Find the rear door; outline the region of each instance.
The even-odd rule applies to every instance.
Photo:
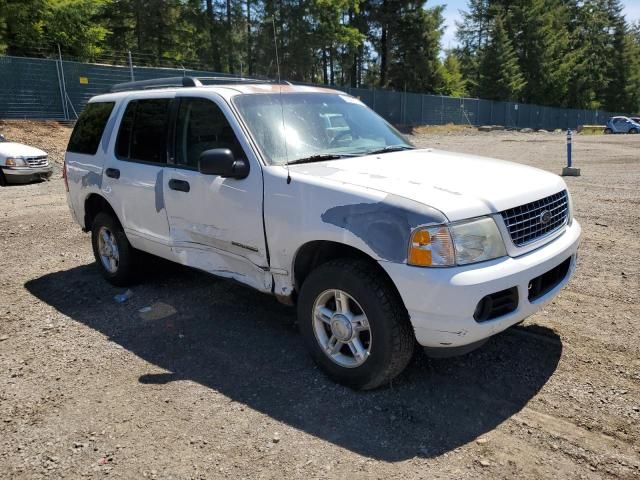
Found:
[[[263,224],[263,184],[260,164],[243,138],[241,130],[225,102],[212,94],[209,98],[192,97],[180,91],[176,98],[174,145],[173,154],[173,168],[168,170],[164,179],[165,200],[174,255],[184,264],[226,277],[230,277],[264,291],[270,291],[271,286]],[[219,176],[201,174],[198,170],[198,158],[203,151],[217,148],[229,148],[235,156],[247,159],[250,164],[250,174],[244,179],[223,178]]]
[[[170,243],[169,228],[164,201],[163,178],[167,164],[167,142],[169,115],[171,96],[151,94],[152,98],[132,99],[128,102],[118,128],[118,134],[115,142],[114,153],[105,164],[104,179],[109,192],[109,200],[119,217],[130,241],[134,247],[165,257],[170,256]]]

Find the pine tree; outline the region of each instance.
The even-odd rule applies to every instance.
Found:
[[[441,86],[436,91],[438,94],[459,97],[467,96],[467,83],[463,77],[460,67],[459,61],[455,53],[450,51],[446,55],[445,59],[440,68]]]
[[[574,51],[576,58],[575,64],[570,74],[570,79],[567,97],[567,105],[576,108],[597,109],[603,106],[602,92],[608,85],[607,75],[611,70],[611,62],[612,44],[610,19],[604,3],[600,0],[571,0],[570,5],[570,12],[569,29],[571,37],[570,47]]]
[[[393,42],[389,50],[388,69],[388,82],[391,87],[398,90],[433,92],[440,86],[440,64],[439,57],[443,20],[443,7],[424,8],[424,2],[419,2],[409,5],[397,15],[394,26]]]
[[[502,17],[498,17],[494,22],[487,45],[483,48],[479,68],[479,74],[478,92],[481,98],[493,100],[518,100],[522,91],[526,85],[526,81],[520,70],[514,48],[505,30]]]
[[[638,84],[637,83],[638,53],[637,49],[622,12],[622,6],[618,0],[608,0],[606,5],[609,23],[613,25],[613,30],[609,68],[606,76],[608,83],[602,94],[605,108],[614,112],[632,112],[638,110],[637,95]]]
[[[527,84],[522,93],[523,102],[547,105],[561,105],[565,102],[568,89],[568,78],[575,59],[569,50],[569,33],[567,28],[568,14],[565,6],[557,0],[521,0],[510,9],[510,20],[512,35],[511,39],[517,54],[521,71],[527,80]]]

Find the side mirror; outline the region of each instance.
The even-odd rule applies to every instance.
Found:
[[[224,148],[212,149],[202,152],[199,158],[198,169],[200,173],[207,175],[217,175],[226,178],[242,179],[247,177],[249,173],[249,164],[247,160],[243,159],[236,159],[230,149]]]

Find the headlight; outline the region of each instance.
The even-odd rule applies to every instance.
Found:
[[[6,167],[7,166],[26,166],[26,164],[23,158],[19,157],[8,157],[5,162]]]
[[[426,227],[415,230],[412,235],[408,256],[408,264],[416,266],[427,266],[438,267],[469,264],[497,258],[506,255],[506,250],[500,233],[494,220],[488,216],[478,219],[446,226]]]
[[[450,227],[454,243],[456,254],[456,264],[463,265],[492,259],[507,255],[503,240],[495,222],[491,217],[485,217],[480,219],[468,222],[455,224]]]
[[[454,248],[449,229],[445,226],[437,226],[433,227],[426,227],[415,230],[411,237],[408,256],[408,263],[417,266],[450,266],[455,264]]]

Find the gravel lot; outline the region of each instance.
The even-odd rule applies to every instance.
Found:
[[[584,233],[577,275],[552,305],[519,326],[493,338],[485,347],[464,357],[435,361],[418,354],[406,372],[389,388],[363,394],[330,383],[312,364],[297,332],[294,311],[257,292],[193,271],[155,261],[128,301],[118,304],[113,297],[122,292],[103,281],[93,265],[89,238],[70,219],[58,170],[51,182],[0,188],[0,477],[5,478],[143,478],[545,478],[640,478],[640,136],[576,137],[575,156],[583,176],[567,179]],[[439,128],[412,136],[415,144],[518,161],[559,173],[564,161],[564,136],[559,134],[495,132]],[[53,123],[0,122],[0,134],[46,149],[59,163],[71,130]]]

